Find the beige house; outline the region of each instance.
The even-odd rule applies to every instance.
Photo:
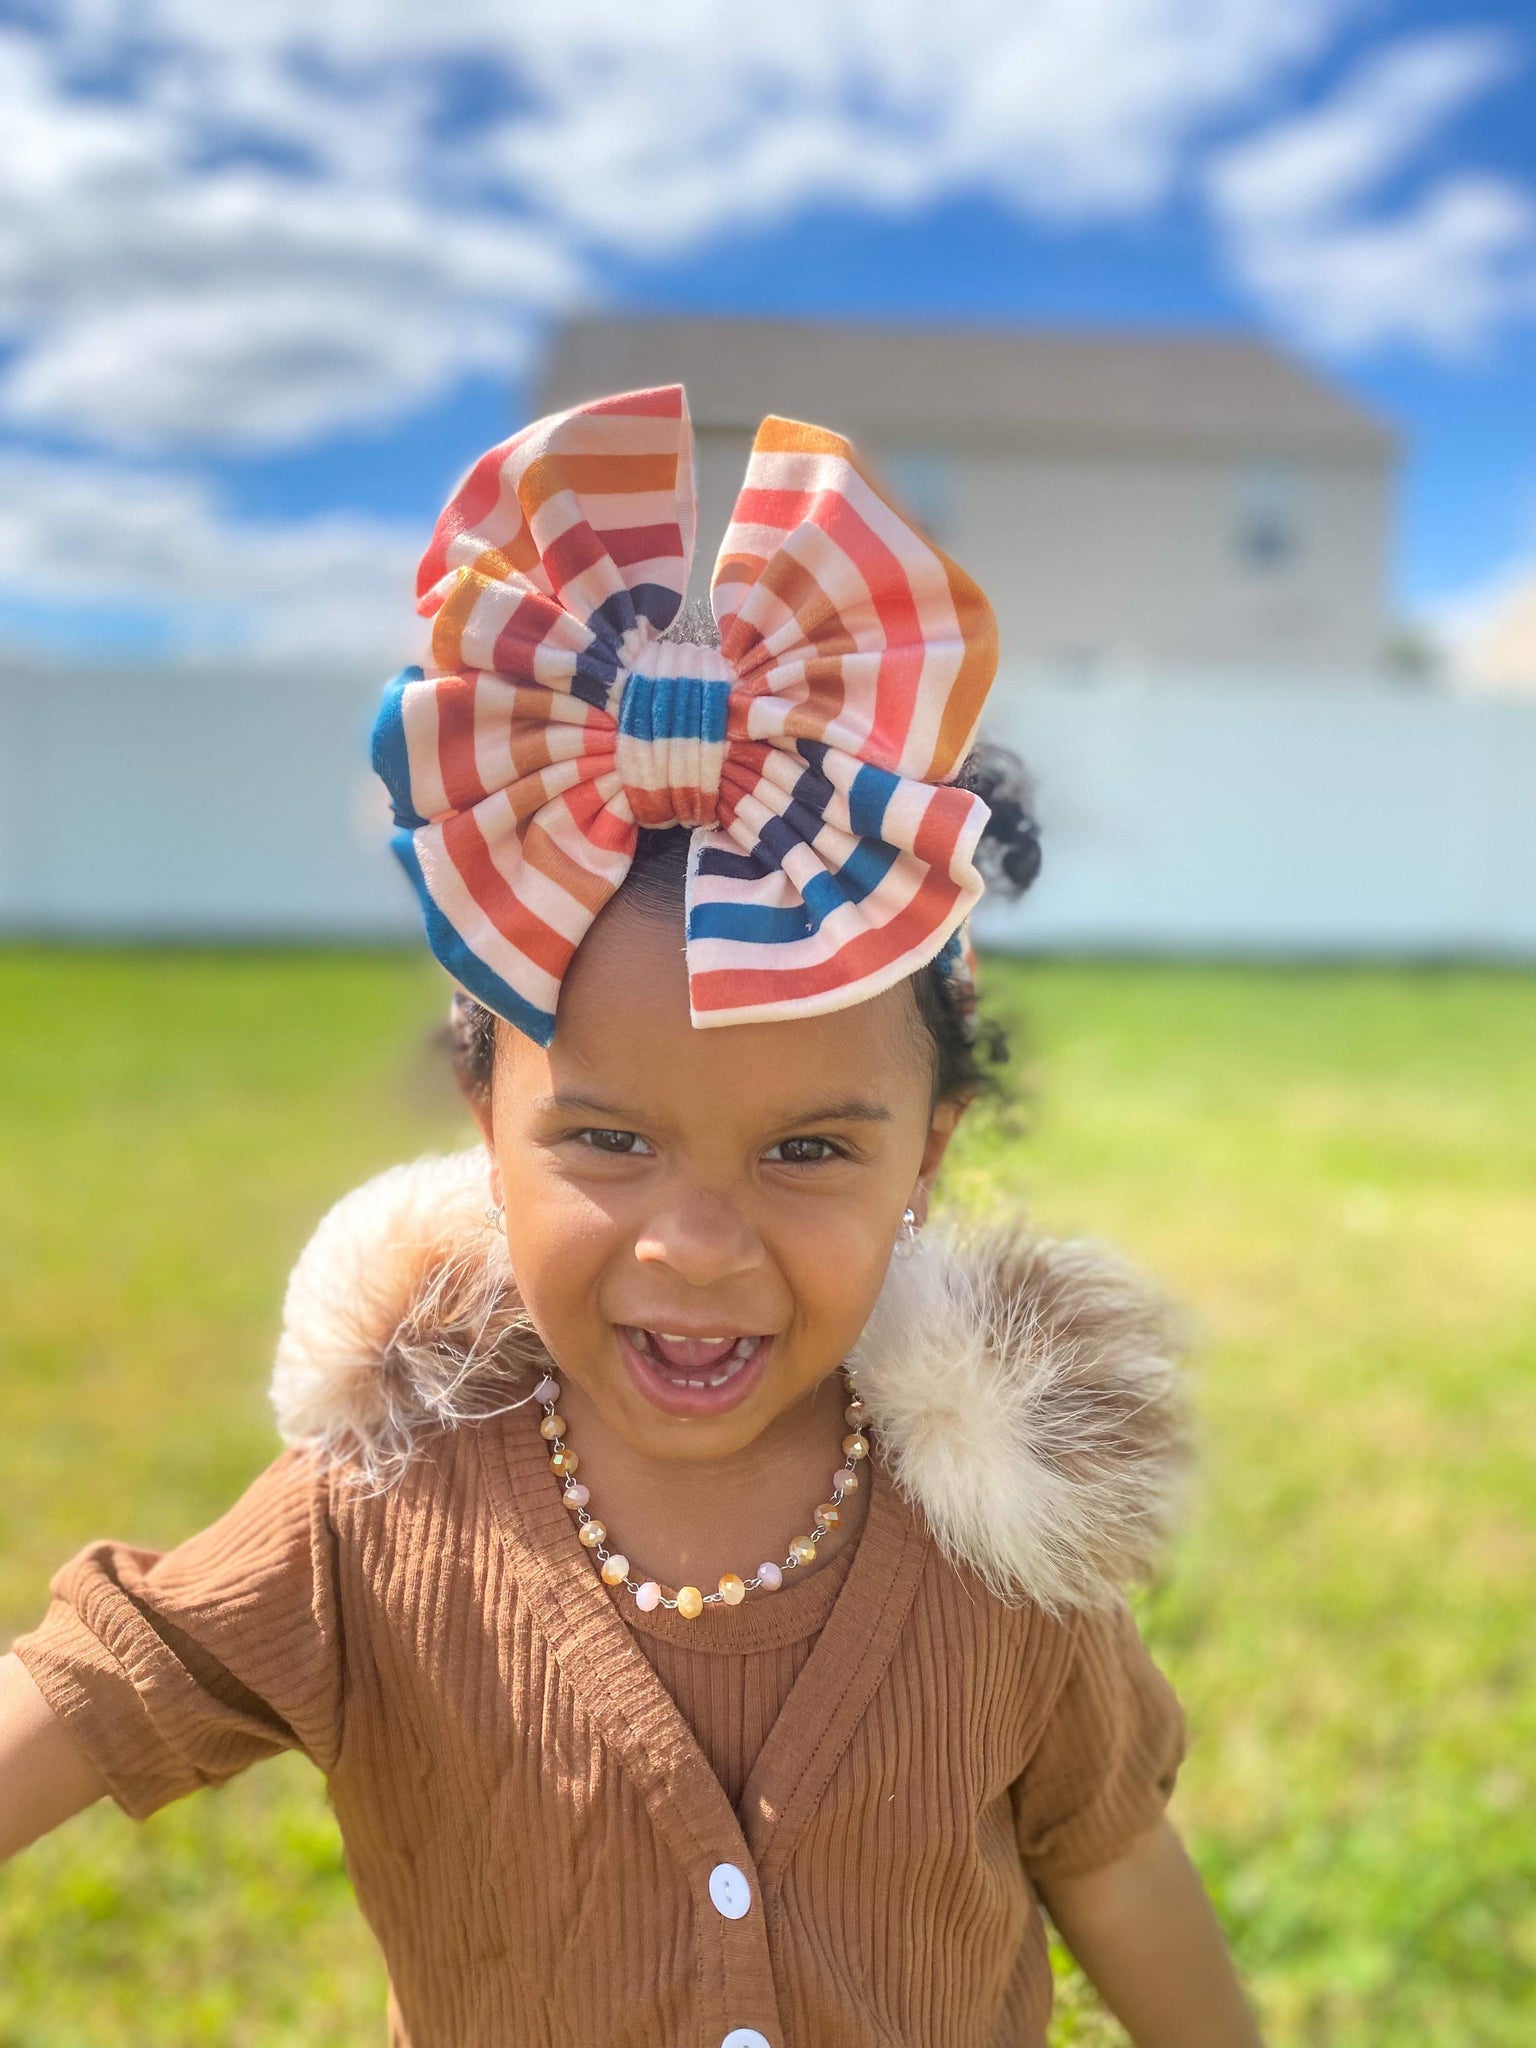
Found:
[[[812,420],[852,436],[907,507],[983,583],[999,614],[1005,668],[1042,663],[1072,671],[1125,660],[1153,668],[1357,672],[1379,666],[1386,636],[1385,580],[1396,454],[1394,433],[1355,401],[1266,344],[1232,336],[960,330],[705,317],[579,319],[559,335],[536,398],[539,413],[602,393],[680,380],[686,385],[697,438],[702,515],[695,589],[702,592],[758,420],[769,411]]]

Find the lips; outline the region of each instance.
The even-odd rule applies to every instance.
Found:
[[[726,1333],[694,1335],[653,1331],[636,1326],[615,1325],[620,1351],[633,1379],[651,1403],[672,1415],[705,1418],[727,1411],[746,1398],[761,1379],[773,1344],[773,1337]]]

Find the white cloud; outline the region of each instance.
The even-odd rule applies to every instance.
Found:
[[[1338,7],[1321,0],[1050,0],[1023,9],[1013,0],[956,0],[940,11],[920,0],[790,0],[770,10],[734,10],[723,33],[720,8],[678,1],[637,11],[628,0],[590,0],[533,42],[521,63],[537,103],[486,141],[485,158],[594,240],[665,247],[827,196],[878,204],[908,203],[963,189],[992,191],[1028,213],[1069,220],[1132,218],[1165,198],[1204,124],[1241,106],[1321,41]]]
[[[767,10],[703,0],[580,0],[539,12],[501,0],[240,0],[59,0],[46,32],[0,27],[0,425],[79,440],[80,459],[0,459],[9,583],[76,602],[180,604],[184,637],[301,647],[312,633],[388,650],[411,625],[409,567],[424,537],[360,518],[261,523],[232,518],[197,471],[143,465],[281,448],[423,407],[475,370],[507,375],[558,310],[602,296],[610,265],[668,255],[826,201],[894,211],[970,191],[1061,226],[1144,218],[1187,183],[1212,135],[1233,133],[1323,49],[1360,0],[841,0],[784,0]],[[1424,179],[1406,203],[1383,204],[1449,120],[1495,84],[1511,53],[1496,36],[1462,31],[1405,39],[1366,63],[1324,106],[1224,146],[1209,175],[1210,198],[1239,275],[1255,297],[1312,342],[1347,350],[1402,340],[1450,352],[1495,331],[1529,287],[1532,202],[1508,181],[1465,174]],[[89,588],[65,595],[70,533],[100,533]]]
[[[457,206],[376,177],[366,164],[344,175],[299,177],[262,164],[194,161],[201,130],[157,106],[128,110],[63,90],[36,49],[16,34],[0,41],[0,107],[17,118],[0,121],[0,321],[16,348],[0,384],[0,413],[26,425],[60,428],[117,449],[269,448],[356,421],[384,418],[430,398],[471,369],[510,370],[525,349],[536,321],[578,289],[579,271],[548,233],[501,210]],[[333,144],[347,116],[329,124],[316,113],[308,128]]]
[[[0,30],[0,327],[14,353],[0,384],[0,415],[126,451],[267,448],[416,407],[474,368],[508,370],[554,309],[600,294],[607,261],[671,251],[824,199],[895,209],[968,188],[1060,221],[1134,217],[1164,199],[1205,127],[1241,108],[1321,43],[1342,0],[999,0],[784,1],[772,10],[741,10],[717,0],[588,0],[533,16],[478,0],[446,8],[420,0],[338,0],[324,8],[272,0],[221,8],[199,0],[73,0],[50,36]],[[486,99],[477,116],[450,112],[472,67]],[[132,94],[102,81],[132,76]]]
[[[1452,170],[1423,177],[1405,199],[1393,197],[1394,185],[1412,172],[1449,121],[1512,72],[1516,54],[1502,35],[1470,29],[1415,36],[1372,54],[1324,105],[1277,123],[1225,150],[1208,170],[1208,191],[1241,278],[1287,327],[1318,346],[1346,353],[1405,342],[1446,357],[1480,348],[1509,319],[1536,310],[1536,202],[1510,179]]]
[[[0,598],[22,598],[32,607],[55,605],[64,613],[118,604],[165,617],[175,653],[304,659],[331,669],[372,662],[394,667],[418,657],[426,629],[413,612],[415,568],[425,536],[411,528],[345,513],[281,522],[229,518],[211,487],[195,477],[107,462],[41,456],[0,451]]]

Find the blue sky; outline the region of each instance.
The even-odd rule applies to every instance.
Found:
[[[1239,328],[1278,339],[1396,420],[1408,443],[1394,588],[1403,613],[1465,616],[1536,573],[1536,28],[1528,7],[1391,0],[883,0],[786,0],[759,22],[707,0],[576,0],[559,15],[473,0],[447,11],[412,0],[318,10],[294,0],[252,0],[227,22],[201,0],[0,5],[0,168],[7,196],[0,249],[0,496],[7,524],[0,634],[103,654],[118,648],[384,651],[399,635],[410,566],[449,484],[476,453],[508,431],[553,322],[589,305],[1016,322]]]

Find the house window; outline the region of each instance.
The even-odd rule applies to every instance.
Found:
[[[1302,515],[1300,483],[1293,465],[1272,461],[1251,464],[1238,473],[1234,536],[1239,556],[1251,566],[1261,570],[1281,567],[1299,554],[1302,542]]]
[[[899,506],[930,538],[942,542],[952,531],[954,504],[954,468],[951,459],[935,449],[907,447],[887,450],[880,465]]]

